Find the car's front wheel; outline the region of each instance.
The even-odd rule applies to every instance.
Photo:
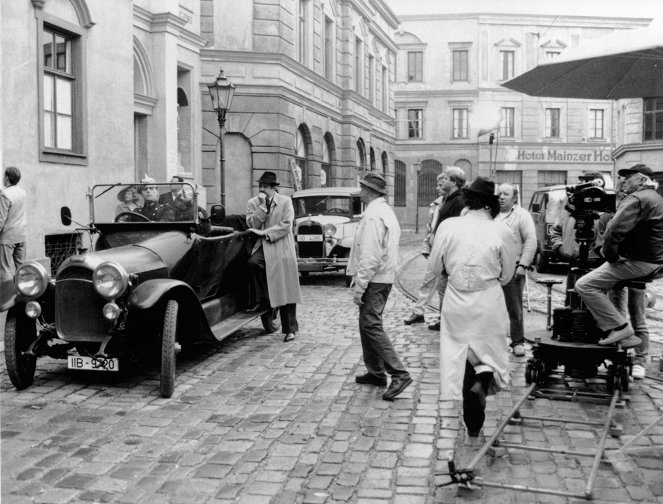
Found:
[[[264,329],[267,334],[270,334],[277,331],[281,326],[280,317],[280,313],[279,308],[270,308],[266,312],[261,315],[261,319]]]
[[[23,354],[29,348],[31,344],[37,337],[36,321],[29,318],[15,308],[8,312],[5,327],[5,357],[7,369],[11,382],[19,390],[23,390],[33,384],[36,366],[36,357]]]
[[[168,300],[165,308],[161,344],[161,361],[160,384],[160,393],[161,397],[168,398],[173,395],[175,383],[176,357],[178,348],[177,339],[178,302],[174,300]]]

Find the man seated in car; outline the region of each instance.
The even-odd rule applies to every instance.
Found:
[[[178,222],[195,220],[195,215],[193,201],[194,192],[192,186],[184,184],[172,204],[175,212],[175,216],[174,220]],[[210,219],[206,211],[202,207],[198,206],[197,209],[199,221],[199,227],[198,232],[203,235],[207,235],[211,229],[211,224]]]
[[[151,221],[168,222],[173,222],[175,219],[175,209],[170,205],[162,205],[158,204],[159,192],[158,186],[148,184],[156,184],[155,180],[149,176],[141,180],[140,192],[144,199],[144,205],[140,208],[135,209],[135,213],[141,214]]]

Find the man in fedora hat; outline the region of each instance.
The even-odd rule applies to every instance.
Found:
[[[626,195],[619,205],[615,214],[606,227],[600,252],[607,261],[577,280],[575,289],[596,321],[599,328],[606,333],[606,337],[598,341],[600,345],[620,343],[624,346],[635,346],[642,342],[625,316],[618,311],[608,296],[608,292],[621,282],[654,274],[663,266],[663,197],[656,192],[652,169],[644,164],[637,164],[631,167],[619,170],[623,191]]]
[[[387,192],[385,179],[377,173],[369,172],[361,182],[360,198],[366,207],[356,233],[349,257],[348,274],[354,277],[354,301],[359,307],[359,326],[364,362],[368,373],[355,376],[356,383],[385,387],[387,383],[387,372],[391,377],[391,383],[388,389],[383,395],[383,399],[391,401],[413,382],[410,375],[404,367],[383,327],[382,314],[396,274],[399,255],[400,226],[393,211],[384,198]]]
[[[494,220],[500,209],[493,181],[479,177],[469,187],[463,189],[463,199],[468,210],[463,216],[450,218],[441,223],[438,229],[429,261],[429,269],[438,274],[446,274],[448,278],[442,309],[440,343],[441,394],[444,400],[463,399],[463,416],[468,436],[468,444],[477,445],[485,417],[486,395],[508,384],[508,352],[505,337],[509,328],[509,320],[502,288],[513,277],[516,264],[515,253],[511,231],[503,224]]]
[[[248,265],[252,273],[259,303],[263,305],[267,304],[274,308],[279,307],[285,342],[294,340],[298,327],[296,315],[296,303],[301,302],[299,278],[293,233],[294,211],[291,199],[278,193],[276,188],[279,184],[276,174],[271,171],[265,171],[258,181],[259,194],[248,201],[246,219],[249,230],[256,234],[258,238],[252,249]]]

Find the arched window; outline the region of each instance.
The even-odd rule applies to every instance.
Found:
[[[303,123],[298,129],[295,136],[295,153],[296,173],[293,178],[294,186],[294,190],[300,190],[308,187],[308,146],[310,142],[310,136],[307,128]]]
[[[405,163],[399,160],[395,160],[394,165],[395,165],[394,176],[394,207],[406,207],[406,167]]]
[[[376,169],[376,159],[375,152],[373,148],[374,147],[370,147],[370,169],[371,171],[375,171]]]
[[[322,146],[322,157],[320,179],[320,183],[321,187],[333,187],[333,176],[332,167],[334,148],[333,138],[330,133],[326,133],[323,139]]]
[[[360,138],[357,142],[356,160],[356,164],[357,176],[358,180],[362,178],[366,169],[366,153],[364,141]]]
[[[442,174],[443,166],[439,161],[431,159],[426,159],[421,163],[421,167],[417,179],[417,198],[418,206],[427,206],[438,197],[436,188],[437,182],[437,175]]]
[[[382,166],[382,172],[381,174],[386,178],[388,174],[388,157],[386,151],[383,151],[381,156]]]

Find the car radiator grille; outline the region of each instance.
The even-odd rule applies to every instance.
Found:
[[[106,301],[95,292],[92,281],[92,271],[81,268],[70,268],[61,272],[56,281],[55,296],[56,313],[55,318],[57,331],[60,338],[66,341],[102,341],[107,334],[108,325],[102,314],[102,308]]]
[[[298,241],[298,256],[301,258],[318,258],[325,257],[324,248],[324,241],[316,242],[312,242]],[[322,235],[322,227],[317,224],[310,224],[306,225],[300,225],[297,229],[297,235]]]

